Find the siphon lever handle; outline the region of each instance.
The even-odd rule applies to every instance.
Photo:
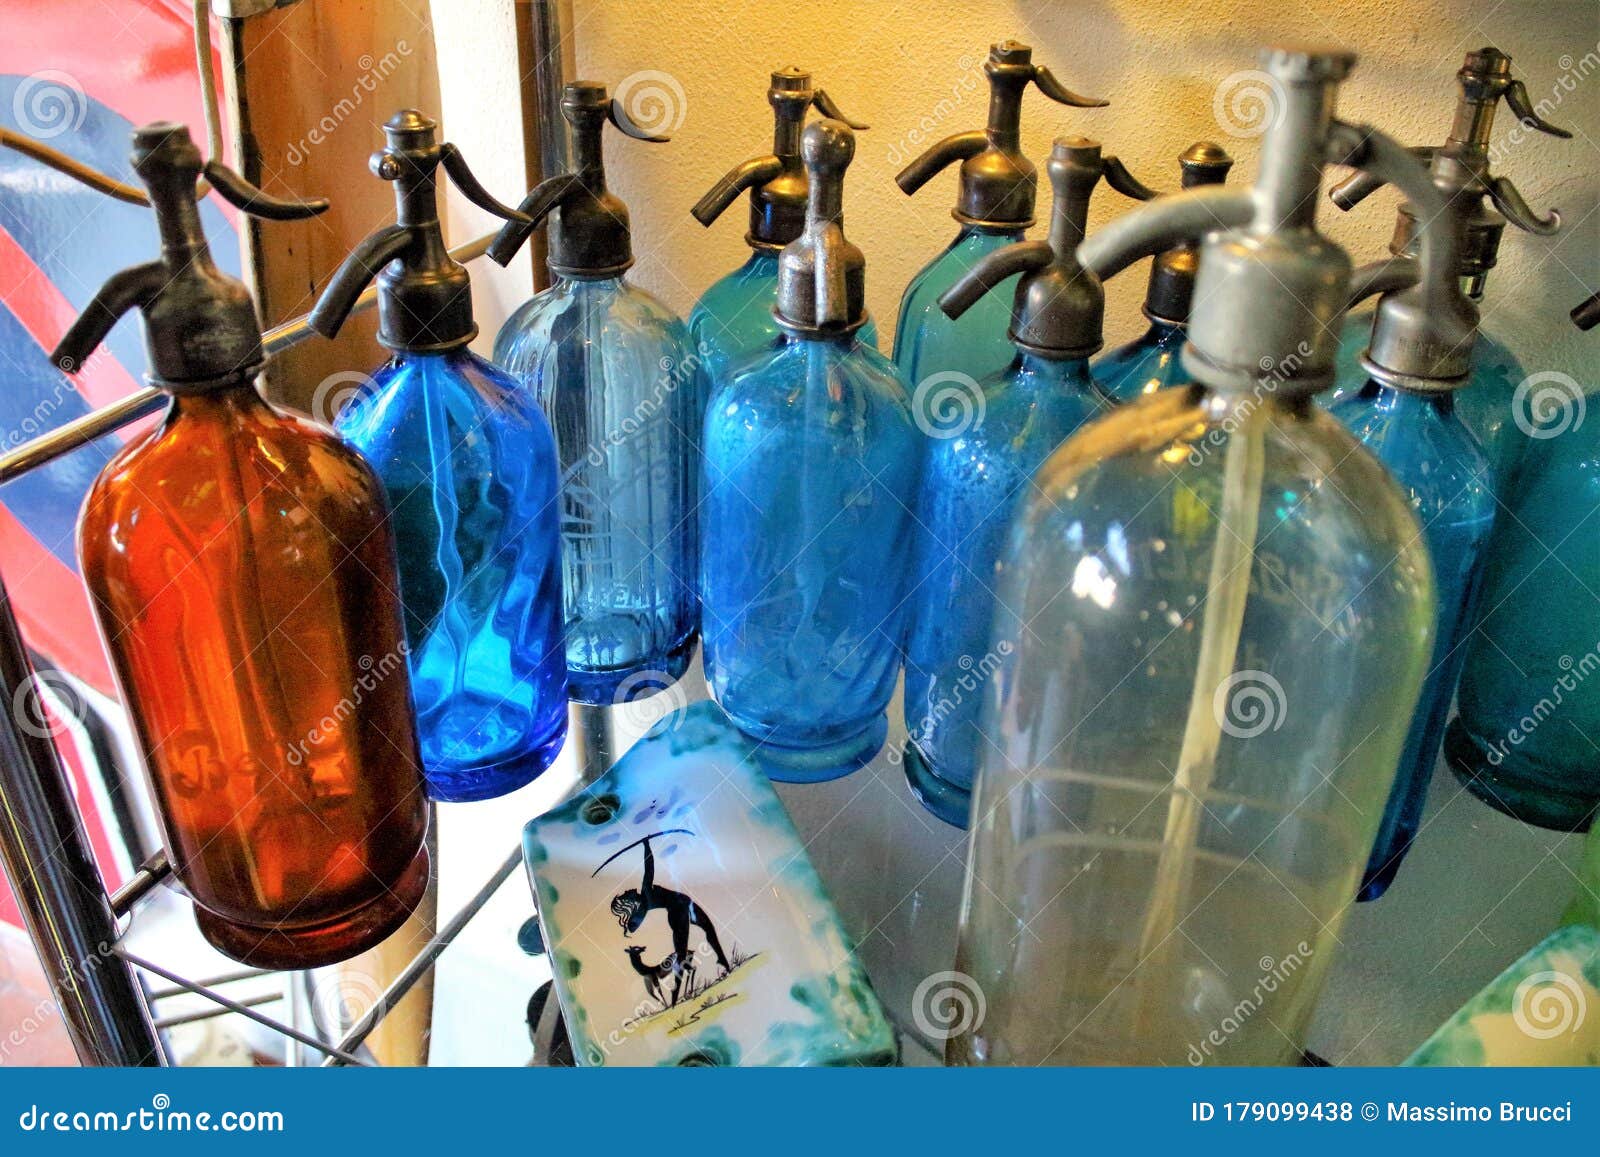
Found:
[[[852,129],[858,131],[867,130],[870,126],[866,123],[853,120],[844,114],[830,96],[822,88],[816,88],[814,92],[812,104],[824,117],[840,121]]]
[[[327,211],[330,203],[326,198],[282,199],[271,196],[214,158],[204,165],[202,172],[216,193],[226,202],[247,215],[264,220],[285,221],[307,219]]]
[[[1033,81],[1040,91],[1054,101],[1070,107],[1087,108],[1108,107],[1110,102],[1105,99],[1082,96],[1074,92],[1061,83],[1045,65],[1037,65],[1034,69]]]

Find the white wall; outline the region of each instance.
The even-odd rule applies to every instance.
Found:
[[[1502,166],[1537,208],[1560,206],[1569,225],[1554,242],[1508,230],[1485,310],[1486,324],[1513,343],[1531,369],[1556,368],[1600,385],[1600,337],[1581,336],[1565,319],[1567,309],[1600,285],[1600,8],[1596,0],[1317,0],[1295,5],[1276,0],[976,0],[775,2],[771,0],[574,0],[578,74],[618,87],[642,71],[666,74],[635,81],[666,93],[673,143],[654,147],[610,135],[606,143],[612,184],[633,212],[638,281],[684,314],[709,282],[744,259],[745,210],[741,203],[707,231],[690,218],[688,208],[729,166],[770,147],[771,119],[764,97],[770,70],[793,63],[809,69],[849,115],[874,126],[861,136],[846,187],[846,229],[868,256],[868,300],[887,345],[905,282],[954,235],[955,175],[947,171],[912,199],[900,194],[891,177],[916,149],[906,138],[943,104],[954,112],[923,131],[922,142],[983,125],[988,96],[980,68],[990,42],[1015,36],[1073,90],[1111,99],[1110,109],[1073,111],[1030,91],[1024,106],[1024,147],[1040,163],[1059,134],[1098,138],[1148,184],[1175,187],[1177,154],[1194,139],[1216,139],[1236,156],[1236,180],[1254,174],[1258,139],[1228,134],[1212,108],[1219,82],[1254,65],[1257,46],[1274,41],[1329,42],[1355,48],[1362,58],[1341,96],[1341,116],[1374,123],[1409,143],[1442,143],[1449,127],[1457,70],[1466,51],[1490,43],[1511,54],[1534,99],[1559,101],[1552,118],[1576,132],[1572,142],[1528,134]],[[1347,216],[1327,204],[1322,226],[1361,262],[1381,256],[1393,226],[1395,195],[1387,190]],[[1109,286],[1108,342],[1124,340],[1138,332],[1146,266],[1140,265]],[[1090,227],[1126,210],[1130,203],[1103,188]],[[1496,138],[1515,130],[1514,118],[1502,109]]]
[[[529,168],[515,112],[523,101],[516,43],[515,0],[430,0],[430,15],[439,70],[440,108],[437,114],[445,130],[445,138],[461,148],[476,178],[503,203],[516,207],[527,190]],[[481,329],[473,348],[488,357],[501,322],[528,297],[532,286],[531,246],[525,246],[505,270],[486,258],[471,263],[475,315]],[[501,228],[502,220],[469,202],[452,181],[440,180],[447,188],[443,221],[450,244],[458,245]]]

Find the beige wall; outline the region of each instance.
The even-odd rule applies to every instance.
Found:
[[[922,142],[983,125],[988,93],[979,69],[991,41],[1019,38],[1073,90],[1111,99],[1110,109],[1073,111],[1030,91],[1024,107],[1024,146],[1040,162],[1055,135],[1080,134],[1100,140],[1148,184],[1175,186],[1177,153],[1194,139],[1217,139],[1235,155],[1240,180],[1254,173],[1258,139],[1226,134],[1212,108],[1219,81],[1253,65],[1256,46],[1274,39],[1331,42],[1355,48],[1362,57],[1340,100],[1342,117],[1373,122],[1408,143],[1441,143],[1449,127],[1455,72],[1465,51],[1490,43],[1511,54],[1534,99],[1560,101],[1551,118],[1576,132],[1570,143],[1535,135],[1510,149],[1504,168],[1537,207],[1560,206],[1570,227],[1553,242],[1508,230],[1485,310],[1489,325],[1513,343],[1531,368],[1558,368],[1600,385],[1600,336],[1584,339],[1564,320],[1567,309],[1600,284],[1600,8],[1595,0],[1323,0],[1294,5],[1277,0],[1125,0],[805,3],[801,0],[574,0],[578,72],[614,86],[647,70],[666,76],[635,78],[636,97],[653,85],[667,96],[674,141],[659,147],[608,137],[611,183],[632,208],[639,281],[684,314],[707,284],[745,258],[743,204],[707,231],[689,217],[689,207],[727,167],[770,147],[770,114],[764,99],[768,72],[791,63],[809,68],[849,115],[874,126],[861,136],[846,188],[847,231],[868,255],[868,300],[887,346],[903,286],[953,235],[954,174],[942,174],[912,200],[899,192],[891,177],[917,148],[907,138],[921,126]],[[1361,262],[1380,256],[1392,228],[1395,196],[1388,190],[1348,216],[1327,205],[1322,225]],[[1141,264],[1109,286],[1108,342],[1136,334],[1146,270]],[[1130,203],[1103,188],[1091,225],[1124,211]],[[1497,138],[1516,128],[1502,110]]]

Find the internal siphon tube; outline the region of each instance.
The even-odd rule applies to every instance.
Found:
[[[1161,958],[1183,915],[1192,880],[1200,816],[1213,782],[1223,719],[1214,706],[1216,692],[1233,671],[1249,592],[1259,518],[1264,471],[1264,445],[1268,406],[1249,398],[1238,407],[1242,419],[1226,446],[1222,500],[1218,529],[1207,581],[1198,658],[1152,891],[1136,956],[1138,1006],[1141,1030],[1153,1030],[1164,1002],[1166,975]]]

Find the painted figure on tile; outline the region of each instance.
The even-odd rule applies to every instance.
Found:
[[[657,885],[655,881],[655,862],[650,840],[673,834],[694,834],[684,829],[669,829],[645,836],[615,853],[595,870],[595,874],[625,852],[639,846],[643,847],[643,872],[640,887],[623,890],[612,899],[611,908],[626,937],[639,931],[650,912],[659,909],[664,912],[672,936],[673,948],[669,955],[653,965],[642,962],[642,946],[628,946],[625,950],[632,966],[644,979],[647,993],[665,1006],[676,1004],[683,990],[686,975],[692,972],[692,959],[689,949],[690,928],[699,927],[715,957],[722,976],[733,968],[722,948],[713,922],[707,913],[687,894]],[[669,975],[673,979],[671,1000],[664,999],[662,983]]]

